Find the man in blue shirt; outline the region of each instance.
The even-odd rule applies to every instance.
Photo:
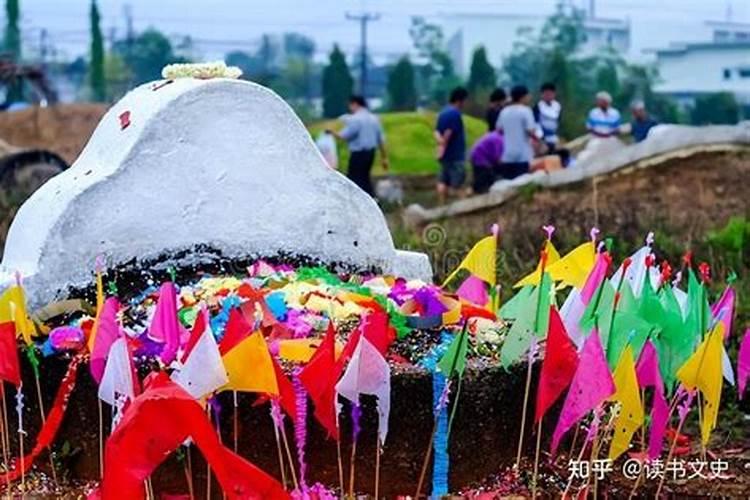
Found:
[[[448,105],[438,115],[435,131],[435,136],[437,143],[437,158],[440,164],[440,171],[437,184],[437,191],[440,202],[444,202],[449,190],[460,194],[465,180],[465,168],[464,164],[466,153],[466,143],[464,126],[461,113],[468,96],[467,90],[459,86],[451,92]]]
[[[632,104],[631,113],[632,111],[633,120],[631,123],[631,135],[633,136],[634,142],[640,142],[646,139],[650,130],[658,123],[650,117],[642,101],[636,101]]]

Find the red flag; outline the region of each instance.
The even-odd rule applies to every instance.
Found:
[[[296,419],[296,396],[294,386],[285,374],[283,370],[274,356],[272,356],[272,361],[278,385],[279,391],[278,399],[281,406],[294,423]]]
[[[220,354],[223,356],[243,340],[250,334],[252,329],[250,325],[245,319],[239,308],[233,308],[230,312],[228,320],[226,325],[224,334],[219,345]]]
[[[205,308],[201,308],[195,320],[190,336],[179,361],[184,364],[188,358],[190,353],[193,349],[205,330],[207,323],[207,312]]]
[[[389,317],[386,312],[378,311],[365,314],[362,319],[361,331],[367,339],[384,357],[387,352],[389,347],[396,337],[395,330],[389,326]]]
[[[578,358],[575,346],[566,333],[564,325],[556,308],[550,306],[550,319],[544,359],[542,366],[537,394],[535,422],[538,422],[570,383],[575,373],[578,363]]]
[[[0,381],[7,381],[18,387],[21,382],[20,367],[18,355],[18,349],[16,341],[16,331],[14,322],[5,322],[0,324]]]
[[[140,499],[145,498],[144,482],[168,455],[190,437],[203,454],[220,483],[227,497],[231,499],[264,498],[290,498],[282,486],[272,477],[223,446],[201,407],[190,395],[162,373],[154,377],[147,388],[125,411],[121,422],[107,440],[106,446],[104,476],[99,493],[104,500],[124,498]],[[173,418],[164,419],[165,414]]]
[[[299,378],[312,400],[315,407],[315,415],[318,420],[327,430],[330,436],[338,440],[338,429],[336,425],[335,406],[335,385],[343,367],[337,366],[335,354],[335,332],[331,321],[324,338],[310,360],[300,373]]]

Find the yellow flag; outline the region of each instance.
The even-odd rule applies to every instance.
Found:
[[[221,390],[233,390],[247,392],[258,392],[278,395],[279,391],[272,360],[265,340],[261,332],[257,331],[238,344],[228,352],[222,358],[229,382]]]
[[[94,343],[100,319],[101,312],[103,308],[104,300],[103,281],[101,272],[97,271],[96,276],[96,313],[94,323],[87,342],[89,352],[93,352]]]
[[[560,282],[565,286],[572,286],[579,289],[582,289],[595,263],[595,246],[593,242],[589,241],[580,245],[574,249],[557,261],[548,266],[547,270],[550,274],[553,281]]]
[[[621,403],[619,413],[614,424],[614,432],[609,453],[609,459],[615,460],[623,453],[628,450],[633,434],[644,423],[644,412],[639,390],[633,354],[631,346],[627,346],[621,357],[613,375],[616,388],[616,392],[609,400]]]
[[[36,335],[36,329],[34,323],[29,317],[27,312],[24,292],[20,285],[15,285],[8,288],[0,297],[0,323],[13,322],[15,326],[16,334],[21,334],[25,343],[28,345],[32,343],[31,337]]]
[[[697,388],[702,392],[704,397],[701,426],[701,437],[704,445],[708,443],[711,431],[715,428],[717,419],[723,381],[722,368],[722,341],[724,334],[724,328],[723,323],[719,322],[710,334],[700,345],[690,358],[679,368],[676,375],[678,380],[689,390]]]
[[[321,339],[315,339],[302,338],[298,339],[285,339],[279,341],[279,349],[278,353],[279,357],[285,360],[304,363],[308,362],[322,341]],[[337,342],[335,346],[336,356],[340,355],[343,349],[343,345]]]
[[[512,286],[516,288],[528,285],[539,285],[541,277],[541,260],[540,260],[535,271],[523,278]],[[550,240],[547,240],[545,244],[545,250],[547,253],[547,260],[546,265],[547,269],[560,260],[560,257],[558,252]]]
[[[460,269],[465,269],[490,285],[494,287],[496,282],[496,266],[497,238],[493,235],[484,238],[475,244],[460,264],[448,277],[443,284],[443,288],[453,279]]]

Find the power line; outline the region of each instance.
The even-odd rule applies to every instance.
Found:
[[[366,93],[367,75],[367,24],[372,21],[376,21],[380,19],[380,14],[372,13],[363,13],[355,15],[346,12],[346,20],[357,21],[360,23],[361,52],[360,71],[360,92],[364,97]]]

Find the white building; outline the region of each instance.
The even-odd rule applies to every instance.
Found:
[[[498,68],[502,63],[502,59],[512,52],[514,46],[525,34],[538,32],[547,19],[548,15],[487,13],[483,14],[441,14],[440,22],[447,37],[446,47],[457,72],[464,77],[468,74],[474,49],[483,45],[487,51],[489,62]],[[582,49],[584,53],[590,53],[609,46],[620,53],[627,53],[630,48],[630,25],[628,21],[616,19],[588,18],[584,20],[585,39]]]
[[[655,51],[656,59],[661,81],[654,89],[658,92],[671,95],[684,105],[691,105],[696,95],[726,91],[734,93],[738,101],[746,106],[750,104],[750,39],[738,42],[736,37],[734,41],[722,41],[699,43],[674,44],[668,48]]]

